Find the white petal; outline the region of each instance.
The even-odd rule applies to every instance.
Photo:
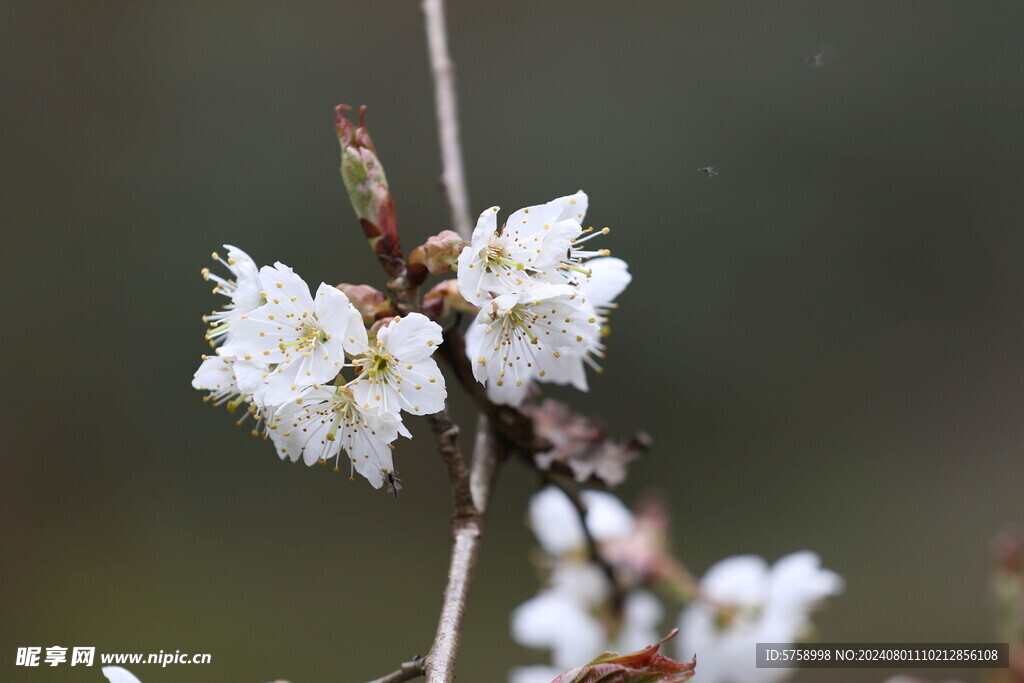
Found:
[[[560,210],[555,220],[560,221],[570,219],[581,225],[583,224],[588,207],[588,197],[584,191],[580,190],[573,194],[553,200],[549,203],[555,206]]]
[[[550,683],[562,673],[562,671],[548,666],[540,665],[515,667],[509,671],[508,683]]]
[[[553,486],[549,486],[534,494],[530,500],[528,513],[530,525],[540,544],[547,553],[557,556],[585,547],[585,539],[577,511],[565,493]]]
[[[778,560],[771,568],[769,580],[767,602],[767,611],[788,615],[800,620],[826,597],[837,595],[842,592],[844,585],[842,578],[832,571],[821,568],[819,556],[809,550],[790,554]]]
[[[336,288],[322,282],[318,289],[314,300],[313,309],[320,327],[325,333],[343,340],[349,335],[348,330],[350,323],[350,313],[352,307],[346,295]]]
[[[238,393],[232,361],[218,355],[208,357],[203,361],[193,376],[192,387],[198,390],[207,391],[218,393],[223,392]]]
[[[501,378],[488,382],[486,389],[487,397],[492,403],[516,407],[522,405],[529,395],[533,377],[532,373],[520,372],[512,379]]]
[[[224,246],[227,252],[229,266],[233,273],[236,286],[231,296],[237,316],[255,309],[261,304],[261,286],[258,267],[249,255],[237,247],[225,244]]]
[[[428,358],[417,363],[409,363],[402,366],[401,398],[403,410],[415,415],[430,415],[443,410],[447,394],[443,375],[434,360]]]
[[[537,493],[531,499],[529,507],[530,524],[541,545],[549,554],[558,555],[584,548],[586,544],[577,510],[564,492],[550,485]],[[628,537],[634,529],[635,522],[632,514],[620,500],[611,493],[597,491],[584,491],[581,497],[587,509],[587,525],[596,541],[604,541]]]
[[[601,491],[583,491],[581,495],[582,500],[587,510],[587,526],[595,540],[602,541],[625,538],[632,534],[635,526],[634,516],[621,500],[613,494]]]
[[[564,351],[557,357],[552,354],[539,354],[537,358],[538,371],[536,377],[536,381],[561,385],[571,385],[580,391],[589,391],[588,382],[582,353],[570,351]]]
[[[483,347],[486,327],[488,323],[485,312],[481,312],[467,330],[465,337],[465,347],[466,355],[472,366],[474,378],[481,384],[485,384],[488,379],[486,362],[480,362],[481,357],[486,360]]]
[[[431,356],[443,339],[443,332],[441,326],[419,313],[411,313],[394,321],[387,327],[378,332],[378,338],[389,352],[405,363],[418,361]]]
[[[514,640],[524,646],[551,649],[553,662],[558,667],[567,669],[584,664],[601,653],[605,641],[604,630],[599,621],[584,608],[565,596],[551,591],[542,592],[516,608],[510,618],[511,633]]]
[[[492,207],[481,213],[476,226],[473,232],[470,245],[466,246],[459,255],[457,277],[459,288],[465,299],[470,302],[479,305],[485,300],[486,294],[481,288],[481,280],[485,274],[484,260],[485,252],[497,229],[497,217],[498,207]]]
[[[602,569],[592,562],[582,562],[575,558],[567,561],[557,561],[553,568],[550,580],[551,590],[567,596],[577,604],[596,607],[605,603],[610,597],[610,586],[607,576]]]
[[[591,276],[581,283],[581,288],[586,295],[589,303],[598,308],[609,305],[621,294],[631,281],[632,277],[624,260],[613,257],[591,258],[583,265],[591,271]]]
[[[369,348],[367,331],[363,323],[361,314],[354,306],[350,305],[348,312],[348,321],[347,332],[344,338],[344,348],[350,355],[354,356],[362,354]]]
[[[274,266],[265,266],[260,269],[260,282],[267,297],[268,301],[274,298],[290,301],[294,296],[296,305],[299,309],[312,310],[313,302],[309,288],[305,281],[295,273],[293,269],[280,262],[276,262]]]
[[[233,367],[238,388],[240,393],[248,395],[254,394],[263,383],[263,377],[268,371],[267,367],[258,363],[241,360],[237,360],[233,362]]]
[[[767,597],[768,579],[768,565],[762,558],[752,555],[729,557],[716,563],[709,569],[701,580],[701,590],[711,601],[746,607],[759,607]]]
[[[353,467],[370,482],[374,488],[381,488],[386,474],[394,471],[392,452],[388,444],[397,438],[400,421],[385,421],[364,414],[353,418],[348,425],[342,428],[343,445]]]
[[[137,677],[127,670],[118,666],[106,666],[101,669],[102,674],[108,679],[109,683],[141,683]]]
[[[262,399],[266,404],[273,406],[279,406],[296,399],[303,395],[311,386],[328,381],[333,377],[323,377],[322,369],[314,367],[314,359],[313,355],[300,354],[292,360],[278,365],[274,370],[269,372],[264,380],[265,386],[263,390]],[[314,368],[320,372],[320,379],[314,378]]]

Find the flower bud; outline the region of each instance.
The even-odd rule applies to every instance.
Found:
[[[425,243],[415,248],[410,255],[408,261],[408,276],[410,285],[417,286],[423,282],[428,275],[436,275],[449,271],[455,266],[466,243],[458,234],[450,230],[445,230],[436,235],[429,237]]]
[[[376,320],[383,317],[395,315],[395,311],[391,301],[386,295],[373,287],[368,285],[356,285],[341,283],[336,288],[343,292],[362,317],[364,324],[370,325]]]
[[[478,308],[466,301],[459,289],[457,281],[452,278],[439,283],[429,290],[424,296],[422,304],[423,311],[432,318],[436,320],[443,318],[453,311],[476,314]]]
[[[379,330],[390,325],[395,319],[393,316],[388,316],[376,320],[368,330],[368,335],[371,340],[375,339]]]
[[[393,199],[390,193],[386,177],[364,122],[365,106],[360,108],[358,116],[358,127],[349,121],[343,113],[351,108],[347,105],[340,105],[335,109],[336,119],[336,131],[341,150],[341,175],[353,207],[373,250],[389,275],[393,275],[400,271],[402,258],[397,231],[397,219]]]

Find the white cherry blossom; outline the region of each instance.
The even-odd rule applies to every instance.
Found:
[[[608,599],[608,592],[603,593],[599,601],[583,601],[563,588],[557,586],[544,590],[515,609],[510,617],[510,628],[513,639],[522,646],[550,650],[554,667],[562,671],[584,664],[606,651],[629,652],[640,650],[658,640],[658,626],[663,616],[663,607],[655,596],[645,591],[635,590],[626,595],[623,606],[622,618],[616,633],[612,634],[597,615],[603,602]],[[513,681],[518,673],[514,669],[511,676]]]
[[[214,345],[224,343],[233,323],[237,322],[241,316],[260,306],[262,302],[259,270],[251,257],[240,249],[231,245],[223,245],[227,251],[227,260],[214,252],[211,257],[231,271],[231,278],[224,278],[204,268],[202,272],[204,279],[215,283],[213,291],[228,297],[231,301],[218,310],[203,317],[210,327],[206,335],[207,339]]]
[[[534,494],[530,501],[528,515],[530,526],[542,548],[551,555],[558,556],[573,552],[586,550],[586,540],[578,512],[564,492],[553,486],[549,486]],[[598,542],[628,538],[635,528],[635,521],[632,513],[618,497],[608,492],[587,490],[581,493],[581,499],[586,509],[586,524],[593,538]]]
[[[581,309],[591,312],[603,333],[591,338],[587,347],[580,351],[567,351],[557,358],[544,356],[539,359],[537,381],[573,386],[580,391],[588,391],[588,386],[585,365],[600,373],[599,360],[604,358],[605,347],[600,337],[605,333],[609,315],[614,306],[614,301],[624,290],[632,280],[625,261],[611,256],[591,259],[587,264],[588,275],[576,275],[573,281],[587,300]]]
[[[466,352],[472,363],[474,378],[488,387],[488,394],[495,402],[516,405],[522,402],[531,381],[538,371],[538,363],[559,357],[565,350],[581,353],[595,342],[600,330],[594,313],[582,307],[586,298],[572,285],[536,285],[528,291],[499,295],[481,308],[466,338]]]
[[[583,529],[578,512],[564,492],[554,487],[546,487],[531,498],[529,510],[530,524],[543,549],[550,555],[551,572],[546,586],[541,592],[515,609],[509,619],[513,639],[523,646],[551,650],[552,667],[520,667],[510,671],[509,680],[513,683],[533,683],[549,673],[548,682],[566,670],[584,664],[605,651],[630,652],[639,650],[659,640],[658,627],[663,615],[663,607],[655,596],[643,590],[633,590],[625,595],[621,617],[612,633],[608,620],[600,618],[607,611],[612,594],[608,577],[602,569],[590,561]],[[587,510],[586,525],[594,539],[599,543],[627,537],[633,533],[635,522],[632,514],[618,498],[607,492],[585,491],[580,495]]]
[[[220,355],[214,356],[203,356],[203,360],[193,377],[192,385],[195,389],[207,392],[206,400],[218,406],[226,403],[232,412],[247,398],[253,395],[260,386],[267,371],[266,366],[253,362],[234,359]]]
[[[234,361],[220,356],[203,356],[203,361],[194,374],[192,384],[193,388],[209,393],[204,400],[220,405],[238,398],[242,395],[237,384],[234,371]]]
[[[513,668],[509,673],[508,679],[508,683],[550,683],[562,673],[563,671],[550,666],[542,665],[533,665]]]
[[[581,226],[581,231],[566,243],[558,245],[566,249],[555,254],[559,260],[553,263],[553,268],[548,263],[546,268],[536,274],[538,280],[553,283],[560,283],[590,276],[591,259],[609,256],[611,251],[604,249],[594,249],[587,243],[592,239],[611,233],[608,227],[598,230],[591,228],[582,228],[588,205],[588,196],[581,190],[574,194],[559,198],[550,203],[558,208],[560,212],[557,221],[572,220]]]
[[[688,658],[697,653],[699,674],[694,680],[703,683],[776,683],[789,677],[794,672],[784,669],[757,669],[755,663],[755,644],[759,642],[794,643],[800,641],[810,627],[809,613],[825,598],[839,594],[843,588],[843,580],[836,573],[821,568],[818,555],[805,551],[784,556],[770,568],[761,557],[741,556],[725,559],[711,567],[700,582],[700,597],[683,611],[680,621],[681,639],[678,650],[681,657]]]
[[[321,386],[310,390],[294,401],[283,406],[276,412],[270,425],[270,435],[281,458],[288,458],[295,462],[301,459],[307,465],[334,460],[339,468],[343,452],[349,461],[351,469],[365,477],[375,488],[379,488],[394,472],[391,443],[400,435],[412,438],[403,425],[397,413],[381,413],[363,410],[347,387]]]
[[[564,670],[586,663],[602,652],[606,636],[600,621],[588,612],[587,606],[576,601],[569,595],[557,590],[547,589],[517,607],[512,613],[510,619],[511,636],[517,643],[526,647],[550,650],[554,667]]]
[[[361,325],[350,331],[348,344],[354,356],[352,363],[362,370],[357,378],[349,383],[355,399],[364,410],[396,414],[400,409],[415,415],[433,414],[443,409],[446,396],[444,377],[431,356],[442,341],[442,328],[421,313],[411,313],[404,317],[396,317],[389,325],[378,330],[376,340],[368,343],[366,333]]]
[[[263,379],[265,386],[259,399],[267,405],[279,405],[299,397],[309,387],[331,381],[345,365],[345,340],[354,321],[358,317],[346,296],[334,287],[321,282],[314,300],[304,280],[286,265],[279,262],[261,269],[260,276],[265,304],[243,316],[233,326],[231,343],[222,349],[223,355],[274,366]]]
[[[535,278],[556,275],[559,267],[568,257],[573,241],[583,232],[579,222],[586,208],[586,195],[581,192],[575,195],[554,200],[545,204],[521,209],[512,214],[505,225],[499,230],[497,224],[498,207],[492,207],[481,214],[469,245],[461,252],[458,263],[458,284],[465,299],[481,306],[493,295],[523,292],[533,285]],[[574,210],[576,204],[582,205],[583,212]]]

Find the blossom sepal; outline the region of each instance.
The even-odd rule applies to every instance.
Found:
[[[364,122],[366,106],[359,108],[357,127],[343,113],[351,108],[347,105],[340,105],[335,108],[336,120],[336,131],[341,151],[341,175],[353,207],[371,247],[388,274],[393,276],[400,272],[403,264],[397,229],[397,220],[394,202],[390,192],[386,176]]]
[[[411,286],[418,286],[430,275],[438,275],[449,271],[456,266],[461,252],[468,244],[456,232],[449,230],[445,230],[435,235],[429,237],[424,244],[417,247],[411,252],[408,261],[407,277]]]
[[[659,653],[660,646],[674,638],[679,629],[675,629],[662,640],[640,651],[623,655],[615,653],[605,653],[584,666],[575,668],[555,678],[551,683],[680,683],[688,680],[695,675],[696,657],[689,663],[678,662]]]

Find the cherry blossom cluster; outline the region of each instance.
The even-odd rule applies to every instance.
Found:
[[[678,660],[687,661],[698,655],[695,681],[702,683],[777,683],[791,676],[792,670],[755,668],[756,642],[799,642],[810,634],[810,613],[826,598],[842,592],[843,580],[834,572],[821,568],[818,556],[808,551],[789,554],[771,566],[756,556],[730,557],[712,566],[701,580],[679,577],[682,565],[667,555],[660,536],[643,511],[635,515],[617,498],[608,492],[584,491],[580,498],[586,510],[585,525],[604,558],[610,560],[627,588],[616,609],[608,575],[591,561],[579,512],[564,492],[550,486],[534,495],[529,506],[529,522],[546,557],[546,587],[512,612],[510,626],[513,639],[523,646],[551,651],[551,665],[521,666],[510,671],[509,683],[549,683],[563,671],[604,651],[629,652],[658,641],[666,608],[650,587],[689,601],[679,616]]]
[[[520,405],[528,395],[534,382],[565,384],[587,391],[586,365],[599,370],[598,360],[604,356],[602,337],[614,300],[632,280],[624,261],[609,256],[609,251],[589,249],[588,240],[609,232],[608,227],[600,230],[582,228],[588,204],[587,194],[582,191],[543,204],[519,209],[498,229],[498,206],[481,213],[470,243],[458,257],[458,285],[464,299],[480,309],[466,335],[466,348],[476,380],[485,385],[489,399],[499,404]]]
[[[386,482],[389,489],[398,490],[390,445],[400,436],[411,437],[402,420],[402,412],[420,416],[442,410],[446,399],[445,380],[431,356],[443,339],[441,327],[418,312],[386,319],[367,329],[361,314],[340,289],[321,282],[314,295],[304,280],[282,262],[261,268],[242,250],[226,244],[227,258],[213,257],[231,273],[226,278],[204,269],[204,277],[215,283],[214,292],[229,298],[226,305],[204,318],[210,327],[206,335],[217,354],[205,357],[193,379],[193,387],[209,393],[206,398],[233,411],[243,405],[262,425],[262,433],[272,440],[280,457],[311,464],[333,461],[338,470],[343,456],[349,461],[350,471],[360,473],[377,489]]]
[[[659,626],[664,614],[663,606],[655,595],[645,590],[631,590],[623,600],[622,619],[615,630],[610,629],[607,609],[612,593],[610,581],[598,566],[589,561],[585,534],[577,511],[564,493],[553,486],[534,494],[529,507],[530,524],[545,554],[548,585],[535,596],[516,608],[511,615],[510,626],[513,639],[522,646],[550,650],[552,664],[518,667],[510,672],[509,683],[549,683],[563,672],[608,651],[629,652],[641,649],[660,639]],[[593,538],[600,544],[628,538],[634,533],[636,525],[633,515],[619,499],[610,493],[587,491],[581,495],[587,510],[586,524]]]

